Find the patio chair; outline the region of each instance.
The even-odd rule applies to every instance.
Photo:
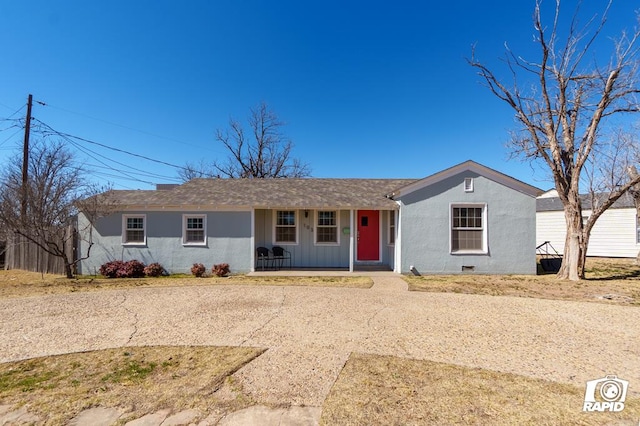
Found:
[[[279,246],[272,247],[274,266],[277,261],[278,266],[277,267],[278,269],[282,269],[285,263],[288,262],[288,268],[291,269],[291,253],[287,250]]]
[[[272,266],[274,258],[270,255],[270,251],[265,247],[256,247],[256,270],[259,265],[264,272],[266,263],[266,269],[270,269]]]

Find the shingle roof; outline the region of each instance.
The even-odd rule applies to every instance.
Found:
[[[127,190],[111,191],[110,196],[116,204],[123,206],[149,208],[188,206],[199,206],[270,208],[283,207],[315,209],[322,208],[395,209],[398,205],[384,195],[417,180],[415,179],[357,179],[287,178],[285,179],[195,179],[172,189],[160,190]]]
[[[563,211],[563,205],[561,201],[558,197],[546,197],[536,199],[536,212],[557,211]],[[633,198],[629,193],[624,193],[610,208],[635,208],[635,204]],[[591,210],[591,201],[588,195],[580,195],[583,210]]]

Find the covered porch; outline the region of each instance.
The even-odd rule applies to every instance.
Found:
[[[307,207],[257,208],[252,210],[252,272],[271,271],[275,269],[292,270],[308,273],[315,270],[343,272],[374,271],[394,271],[396,264],[396,241],[398,217],[398,209],[344,208]],[[281,253],[272,251],[274,247],[282,247],[284,256],[274,256]],[[264,248],[269,251],[265,259]]]

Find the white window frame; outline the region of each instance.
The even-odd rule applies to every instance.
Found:
[[[451,203],[449,207],[449,244],[450,254],[454,255],[467,254],[488,254],[487,209],[487,203]],[[482,232],[482,249],[463,249],[453,250],[453,243],[454,222],[453,218],[454,208],[480,208],[482,211],[482,228],[480,229]],[[467,230],[480,230],[475,227],[469,228]],[[459,230],[465,230],[465,228],[456,228]]]
[[[273,228],[272,226],[273,232],[272,240],[274,245],[280,245],[278,246],[287,245],[298,245],[299,237],[299,211],[294,209],[278,209],[273,211]],[[277,241],[277,227],[284,227],[286,226],[295,228],[295,242],[287,241]],[[294,225],[278,225],[277,220],[278,216],[278,212],[291,212],[291,210],[294,214]]]
[[[147,230],[146,232],[147,219],[146,214],[124,214],[122,217],[122,245],[131,246],[146,246],[147,242]],[[143,230],[143,241],[128,241],[127,236],[127,232],[129,229],[127,226],[128,219],[134,219],[138,218],[142,219],[143,223],[142,232]]]
[[[323,209],[321,210],[316,210],[314,213],[314,244],[321,246],[335,246],[340,245],[340,211],[332,209]],[[318,232],[319,228],[335,228],[336,236],[336,242],[318,242],[317,239],[319,234]],[[319,225],[318,223],[320,216],[320,212],[333,212],[335,215],[335,225]]]
[[[182,246],[207,246],[207,214],[183,214],[182,219]],[[195,219],[193,218],[202,219],[203,225],[203,241],[187,241],[187,230],[188,219]]]
[[[396,234],[396,227],[397,229],[396,220],[396,212],[397,211],[393,210],[388,211],[387,230],[387,242],[388,246],[395,246]],[[393,242],[391,241],[393,236]],[[393,221],[393,227],[392,224],[392,219]]]

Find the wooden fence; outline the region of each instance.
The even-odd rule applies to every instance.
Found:
[[[6,240],[6,249],[4,263],[4,269],[20,269],[35,272],[65,275],[64,263],[60,257],[54,256],[48,253],[34,243],[19,235],[14,235]],[[76,258],[77,246],[77,238],[68,238],[65,248],[71,262]],[[71,225],[67,232],[75,234],[75,230]]]

